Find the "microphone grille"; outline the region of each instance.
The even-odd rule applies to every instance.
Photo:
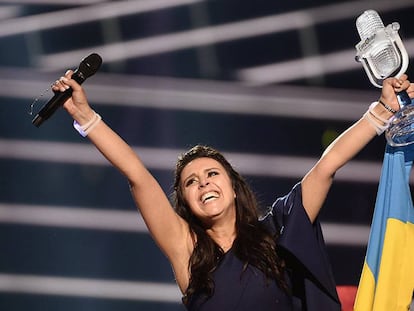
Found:
[[[83,59],[80,64],[78,70],[83,74],[85,79],[93,75],[97,72],[100,67],[102,63],[102,59],[97,53],[93,53]]]
[[[376,11],[372,10],[367,10],[357,18],[356,22],[356,26],[361,40],[364,40],[370,37],[375,34],[378,29],[380,29],[384,28],[384,25],[379,15]]]

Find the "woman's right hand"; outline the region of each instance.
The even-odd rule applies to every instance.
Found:
[[[89,106],[85,91],[76,81],[71,78],[73,74],[73,70],[68,70],[60,79],[56,80],[51,89],[55,92],[63,92],[70,88],[73,90],[72,95],[63,105],[64,108],[72,117],[75,120],[81,125],[85,124],[93,118],[95,114],[91,107]]]

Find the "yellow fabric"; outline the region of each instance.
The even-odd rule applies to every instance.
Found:
[[[364,264],[361,276],[354,307],[354,311],[368,311],[372,309],[374,299],[375,287],[375,281],[373,273],[365,261]]]
[[[375,283],[374,274],[365,262],[363,269],[354,308],[355,311],[407,311],[412,299],[414,287],[414,224],[410,223],[406,223],[396,219],[390,218],[387,221],[380,266],[377,283]]]

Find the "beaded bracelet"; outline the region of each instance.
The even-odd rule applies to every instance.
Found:
[[[94,115],[91,120],[84,124],[85,125],[81,125],[75,120],[74,119],[73,126],[79,133],[82,137],[86,137],[97,124],[102,120],[101,116],[94,111]]]
[[[397,111],[392,108],[388,105],[381,101],[381,99],[379,99],[378,102],[379,103],[387,110],[392,113],[395,114]]]
[[[374,128],[378,136],[382,134],[390,125],[390,122],[391,124],[393,118],[389,119],[385,119],[376,114],[373,109],[377,104],[377,102],[373,102],[369,107],[367,111],[363,116]],[[383,124],[384,125],[379,125],[378,121],[382,122]]]

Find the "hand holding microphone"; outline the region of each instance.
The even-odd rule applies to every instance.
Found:
[[[37,128],[45,121],[52,116],[55,111],[64,104],[64,102],[72,96],[73,90],[69,84],[64,84],[64,80],[60,80],[55,83],[52,88],[55,93],[55,95],[45,104],[32,121],[32,122]],[[100,67],[102,63],[101,57],[98,54],[94,53],[87,57],[82,60],[79,66],[73,73],[70,77],[79,84],[81,84],[89,77],[96,73]],[[63,79],[70,78],[67,77]]]

